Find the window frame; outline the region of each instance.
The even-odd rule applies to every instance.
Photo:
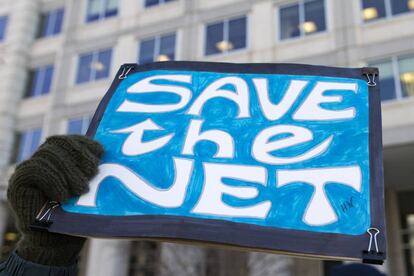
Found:
[[[68,118],[66,124],[66,129],[65,133],[68,134],[74,134],[85,135],[92,120],[92,116],[90,115],[82,115],[84,116],[74,117]],[[81,133],[73,133],[69,132],[70,127],[70,123],[75,121],[80,121],[81,123]]]
[[[241,14],[213,21],[209,21],[203,24],[203,30],[202,57],[206,58],[223,55],[229,55],[248,50],[250,47],[250,39],[249,41],[250,33],[250,21],[249,16],[246,11],[246,13]],[[246,21],[245,36],[245,47],[232,50],[227,50],[215,53],[209,54],[206,53],[207,37],[207,27],[214,24],[223,23],[223,41],[228,40],[229,36],[229,22],[236,19],[240,19],[244,17]]]
[[[178,31],[174,31],[172,32],[168,32],[152,36],[142,38],[138,40],[137,59],[136,59],[138,64],[141,64],[140,61],[141,56],[140,55],[141,45],[142,41],[153,39],[154,39],[154,51],[153,55],[152,62],[159,62],[154,58],[160,55],[161,44],[161,40],[162,38],[167,36],[174,35],[175,39],[174,48],[174,58],[171,60],[177,60],[177,53],[178,35]]]
[[[20,138],[16,138],[15,143],[19,143],[16,146],[14,156],[12,163],[19,163],[25,160],[31,156],[41,144],[43,139],[43,133],[44,135],[43,129],[40,125],[39,127],[35,127],[23,130],[17,131],[16,136]],[[36,131],[40,131],[39,136],[39,140],[38,144],[34,150],[32,152],[31,150],[33,139],[33,137]],[[22,149],[21,146],[23,138],[24,135],[29,135],[30,139],[29,140],[25,140]]]
[[[327,0],[323,0],[324,10],[325,25],[325,29],[321,31],[311,33],[307,35],[304,33],[302,25],[305,23],[305,4],[306,0],[296,0],[296,1],[280,5],[277,7],[276,26],[278,26],[277,31],[277,42],[281,43],[287,41],[302,39],[308,37],[312,37],[320,35],[329,32],[330,28],[329,16],[328,9],[329,8]],[[299,29],[300,33],[299,36],[286,38],[282,39],[281,25],[281,9],[291,7],[296,5],[300,6],[299,7],[299,23],[301,27]]]
[[[395,98],[390,99],[381,101],[381,103],[387,103],[397,101],[406,100],[404,99],[414,98],[414,96],[405,96],[404,97],[400,79],[400,75],[399,60],[406,58],[410,58],[410,57],[414,58],[414,54],[404,54],[402,55],[394,55],[388,58],[384,58],[376,60],[371,60],[367,62],[367,66],[370,66],[372,64],[391,62],[391,66],[393,71],[394,84],[395,88]]]
[[[116,13],[113,15],[109,15],[111,16],[106,15],[107,9],[107,4],[109,0],[98,0],[100,5],[100,9],[98,14],[98,18],[97,19],[89,20],[89,17],[90,1],[94,1],[92,0],[87,0],[86,3],[86,7],[85,12],[86,10],[84,21],[87,24],[91,24],[102,21],[109,18],[116,17],[119,13],[119,0],[117,0],[117,6]]]
[[[39,29],[37,37],[38,39],[42,39],[56,36],[62,33],[64,28],[65,20],[65,11],[64,7],[61,7],[50,10],[49,10],[41,14],[41,16],[46,18],[51,17],[53,18],[53,24],[48,24],[42,23],[44,24],[39,25]],[[59,32],[55,33],[54,30],[56,26],[58,16],[57,16],[60,11],[62,11],[62,20]],[[45,25],[47,24],[45,33],[43,33]],[[47,21],[45,21],[49,23],[51,20]]]
[[[391,0],[381,0],[379,1],[384,1],[385,11],[385,17],[380,18],[373,20],[365,21],[363,17],[363,10],[364,12],[363,3],[364,0],[359,0],[359,2],[360,10],[359,8],[360,13],[359,20],[360,18],[360,23],[365,25],[368,24],[374,24],[378,22],[382,22],[384,20],[390,20],[394,18],[397,18],[401,16],[406,16],[412,14],[414,14],[414,10],[401,13],[393,15],[392,10],[392,5]]]
[[[75,86],[79,86],[88,84],[108,79],[111,75],[112,71],[113,59],[114,49],[111,45],[107,47],[83,52],[79,52],[76,57],[76,62],[74,78],[73,83]],[[80,60],[82,56],[91,55],[92,55],[92,60],[90,64],[92,65],[98,61],[99,53],[103,52],[108,50],[112,51],[110,52],[110,58],[108,66],[108,75],[105,77],[96,79],[97,71],[93,68],[89,69],[91,70],[88,80],[86,81],[79,82],[78,79],[78,75],[80,67]]]
[[[145,9],[149,9],[151,8],[160,6],[166,4],[174,2],[176,2],[179,0],[173,0],[169,1],[165,0],[157,0],[158,2],[157,4],[148,6],[146,4],[147,1],[145,0],[142,1],[143,5],[144,10]]]
[[[53,63],[49,64],[32,68],[29,73],[29,77],[27,80],[26,90],[23,99],[27,99],[39,97],[46,96],[51,93],[53,84],[54,75],[55,67]],[[48,84],[49,88],[47,91],[43,91],[45,84],[47,72],[50,67],[51,69],[50,83]],[[37,75],[37,78],[34,77]]]
[[[7,36],[7,32],[9,21],[9,15],[5,14],[4,15],[0,15],[0,20],[3,20],[4,22],[3,29],[1,33],[2,33],[2,36],[0,36],[0,44],[4,42],[6,40]]]

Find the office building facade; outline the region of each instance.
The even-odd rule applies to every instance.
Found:
[[[3,255],[10,251],[17,237],[12,217],[6,203],[7,180],[15,164],[29,157],[45,137],[56,134],[85,133],[93,113],[121,64],[135,62],[142,64],[155,61],[182,60],[233,62],[290,62],[345,67],[375,66],[380,68],[382,95],[386,215],[388,231],[388,260],[381,269],[392,275],[412,275],[414,266],[414,203],[410,200],[414,193],[414,178],[412,166],[414,157],[414,21],[414,0],[136,0],[0,0],[0,193],[0,224],[1,248]],[[82,253],[81,275],[274,275],[327,275],[330,263],[269,254],[218,250],[213,248],[136,241],[91,239]]]

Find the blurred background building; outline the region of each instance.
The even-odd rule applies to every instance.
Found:
[[[29,157],[39,144],[49,135],[69,133],[84,133],[99,101],[107,90],[114,75],[122,63],[176,60],[195,60],[237,62],[287,62],[317,64],[332,66],[355,67],[370,65],[380,67],[381,76],[386,202],[386,213],[389,245],[387,262],[381,269],[390,275],[414,275],[414,91],[414,0],[85,0],[0,0],[0,185],[1,189],[0,222],[0,245],[3,256],[9,252],[18,237],[5,198],[8,177],[15,164]],[[218,276],[231,275],[253,276],[264,275],[327,275],[333,263],[259,253],[248,253],[190,246],[146,242],[92,239],[86,246],[81,259],[81,275],[153,276],[184,275]]]

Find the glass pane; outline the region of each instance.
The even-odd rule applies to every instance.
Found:
[[[145,0],[145,7],[147,7],[154,6],[159,4],[159,0]]]
[[[51,85],[53,77],[53,65],[48,65],[50,66],[47,66],[43,69],[44,71],[42,88],[41,90],[41,94],[46,94],[50,92]]]
[[[139,64],[144,64],[153,62],[155,47],[155,39],[153,38],[151,39],[149,39],[141,41],[140,45],[139,56]]]
[[[403,96],[414,96],[414,56],[410,57],[404,58],[399,59],[399,67],[400,79]]]
[[[160,51],[158,57],[157,56],[157,61],[163,61],[174,60],[175,58],[175,48],[176,38],[175,34],[169,34],[171,35],[166,35],[161,37],[160,40]]]
[[[0,19],[0,41],[4,40],[5,36],[6,26],[7,26],[8,18],[7,16],[1,16]]]
[[[26,152],[25,148],[27,148],[28,141],[28,137],[31,136],[28,132],[25,132],[20,134],[20,139],[19,143],[17,156],[16,161],[17,162],[23,161],[26,157],[25,151]]]
[[[32,137],[30,145],[29,152],[27,152],[28,156],[26,157],[30,157],[37,149],[39,147],[42,133],[42,131],[39,127],[39,129],[32,130]]]
[[[205,55],[209,55],[222,52],[226,46],[226,42],[228,45],[228,42],[224,41],[224,35],[223,31],[224,27],[224,23],[222,22],[220,23],[212,24],[207,26],[206,29],[206,40],[205,51]]]
[[[229,21],[229,43],[228,50],[232,50],[237,49],[246,48],[246,17],[244,17],[235,19]]]
[[[56,12],[55,23],[54,21],[53,31],[52,29],[53,34],[59,34],[61,32],[63,23],[64,13],[64,9],[59,9],[54,12]]]
[[[32,95],[32,88],[34,84],[35,72],[33,71],[29,71],[28,73],[28,77],[26,82],[26,86],[24,98],[31,97]]]
[[[29,92],[27,96],[30,97],[36,96],[40,94],[40,84],[42,77],[43,74],[40,69],[37,69],[32,72],[32,76],[31,81]]]
[[[285,7],[280,9],[280,23],[279,21],[280,29],[280,39],[286,39],[300,36],[299,15],[299,5],[293,5],[295,6]]]
[[[105,17],[116,16],[118,12],[118,0],[106,0],[105,15]]]
[[[392,12],[393,15],[411,11],[414,11],[414,1],[412,0],[391,0]]]
[[[24,160],[30,157],[38,147],[39,146],[42,133],[42,131],[39,127],[39,129],[28,130],[28,131],[22,133],[21,135],[18,152],[16,161],[19,162]]]
[[[324,4],[324,0],[316,0],[312,1],[309,1],[305,2],[305,7],[304,5],[305,13],[305,20],[302,25],[303,31],[304,34],[307,35],[318,32],[326,30],[325,13]]]
[[[51,23],[51,14],[50,12],[46,14],[41,16],[40,21],[39,27],[40,29],[40,33],[39,37],[45,37],[49,35],[48,30]]]
[[[74,119],[69,121],[68,126],[67,134],[82,134],[83,126],[82,127],[83,121],[82,117],[81,119]]]
[[[373,67],[378,67],[379,70],[380,82],[381,100],[383,101],[393,99],[397,98],[396,97],[396,91],[394,75],[392,64],[392,61],[387,61],[389,62],[375,63],[369,65]]]
[[[384,18],[386,15],[385,3],[384,0],[363,0],[362,2],[363,6],[362,15],[365,22],[367,22],[375,20],[382,18]]]
[[[88,5],[87,22],[89,22],[97,20],[100,18],[101,10],[101,1],[104,1],[102,0],[89,0]]]
[[[78,67],[76,83],[80,83],[89,82],[91,79],[91,66],[93,57],[92,54],[86,54],[79,57],[79,63]]]
[[[97,62],[93,65],[95,72],[95,79],[99,79],[106,78],[109,76],[111,67],[111,56],[112,52],[111,48],[106,50],[100,51],[98,54]]]

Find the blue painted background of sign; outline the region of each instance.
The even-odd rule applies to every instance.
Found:
[[[79,213],[122,216],[150,214],[157,215],[170,215],[220,219],[269,227],[355,235],[364,233],[370,224],[369,196],[368,107],[368,87],[363,80],[316,76],[273,75],[255,74],[239,74],[204,72],[158,70],[133,74],[121,82],[111,99],[96,132],[95,139],[104,145],[105,153],[101,163],[116,163],[124,165],[138,173],[150,183],[159,188],[168,188],[174,178],[173,156],[195,160],[191,181],[183,205],[179,208],[168,209],[155,206],[139,198],[127,189],[116,178],[108,177],[103,181],[98,191],[96,207],[77,206],[75,198],[63,206],[65,211]],[[254,165],[265,167],[268,173],[267,186],[228,179],[224,181],[228,185],[256,187],[260,193],[255,199],[240,199],[225,194],[221,200],[232,206],[248,206],[267,200],[272,201],[272,207],[266,219],[240,218],[223,217],[195,214],[190,212],[199,199],[203,183],[203,173],[202,162]],[[236,104],[226,99],[218,98],[209,101],[203,109],[202,116],[204,123],[202,129],[217,129],[225,131],[232,135],[236,142],[235,155],[233,159],[213,158],[216,148],[212,142],[199,142],[195,148],[195,156],[185,156],[181,154],[185,133],[191,119],[198,118],[185,113],[203,89],[214,81],[225,76],[237,76],[243,78],[249,86],[251,118],[237,119],[238,108]],[[362,188],[360,193],[347,186],[336,183],[328,183],[325,187],[325,192],[338,217],[338,222],[322,226],[310,226],[303,222],[302,217],[314,191],[313,187],[301,182],[277,188],[276,183],[275,171],[279,169],[296,169],[359,165],[362,172]],[[287,157],[299,155],[313,147],[331,135],[335,135],[332,143],[326,152],[320,156],[300,163],[285,165],[269,165],[259,162],[251,157],[251,144],[256,134],[268,126],[286,124],[306,127],[313,132],[314,138],[312,142],[279,150],[277,155]],[[178,111],[158,114],[115,112],[125,99],[145,103],[169,103],[179,101],[178,97],[168,93],[160,93],[149,95],[135,95],[126,93],[127,89],[141,79],[158,74],[192,74],[192,84],[179,84],[192,90],[193,96],[187,107]],[[292,115],[310,92],[317,81],[357,83],[358,89],[357,94],[340,91],[330,91],[326,94],[340,95],[344,97],[341,103],[324,104],[327,109],[342,109],[352,106],[357,110],[355,119],[328,121],[294,121]],[[310,81],[288,112],[280,120],[270,121],[262,115],[251,77],[267,78],[269,82],[270,96],[273,102],[279,102],[291,80],[306,80]],[[176,133],[166,146],[156,151],[137,157],[124,156],[120,150],[129,134],[110,133],[112,131],[129,127],[149,118],[165,130],[145,133],[143,140],[150,140],[171,133]],[[230,86],[225,88],[230,90],[235,89]],[[158,81],[162,83],[172,83],[167,81]]]

